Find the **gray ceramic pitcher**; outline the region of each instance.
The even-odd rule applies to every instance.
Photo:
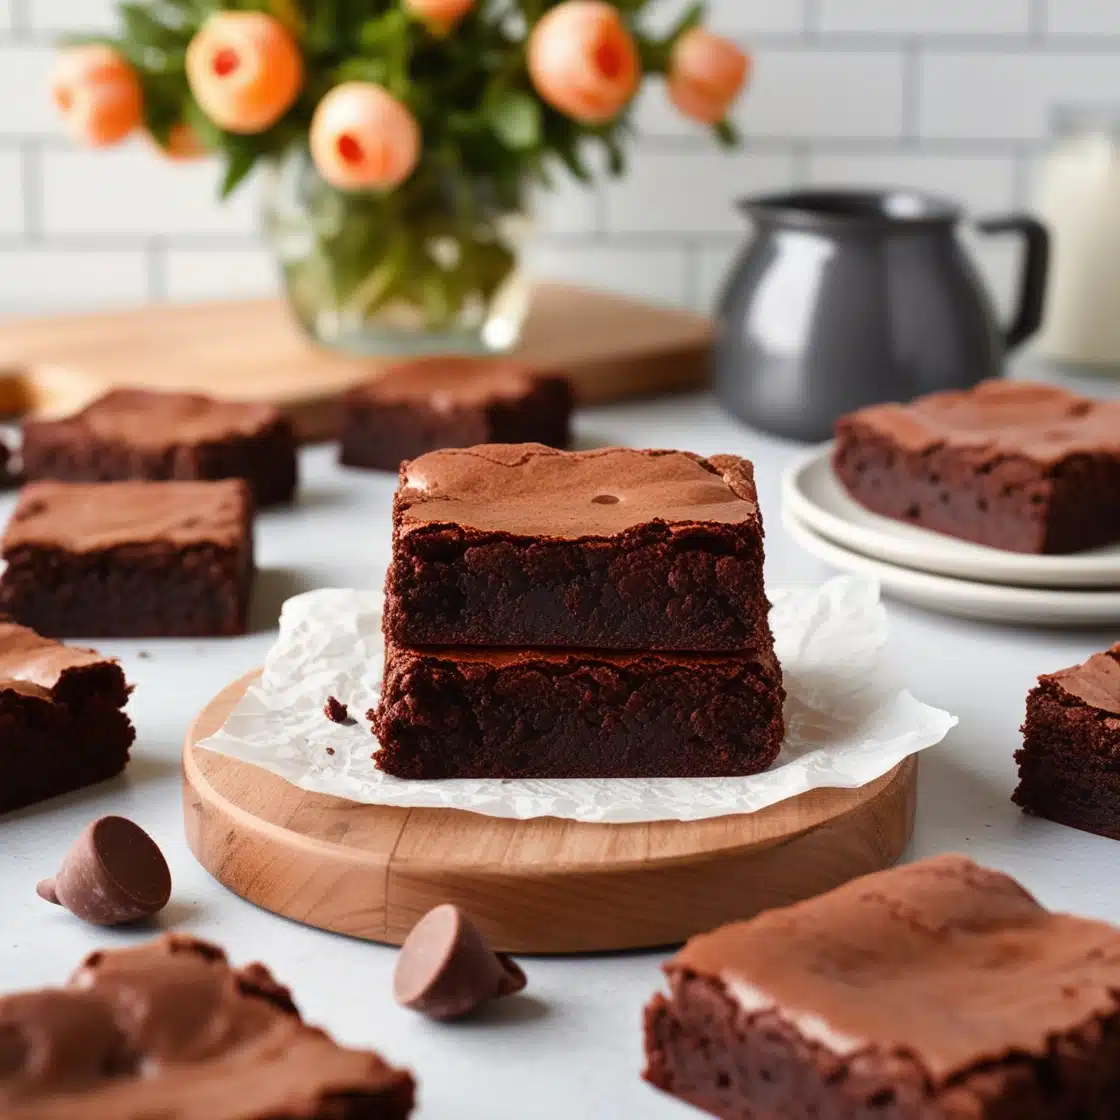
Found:
[[[977,222],[982,233],[1016,233],[1024,238],[1025,250],[1018,309],[1009,328],[1000,328],[989,294],[955,235],[962,213],[954,204],[916,192],[821,190],[747,199],[740,205],[754,222],[754,238],[733,268],[717,307],[715,373],[717,392],[726,409],[759,429],[803,440],[826,440],[838,415],[869,404],[905,400],[935,390],[966,387],[1002,373],[1004,354],[1031,336],[1041,323],[1050,243],[1044,226],[1021,214]]]

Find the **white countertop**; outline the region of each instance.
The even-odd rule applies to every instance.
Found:
[[[694,1114],[641,1083],[640,1009],[659,984],[660,953],[525,961],[531,984],[525,996],[503,1002],[478,1021],[442,1026],[397,1008],[390,997],[395,950],[310,930],[257,909],[222,888],[195,863],[182,837],[179,750],[189,720],[223,685],[259,663],[273,636],[269,628],[244,638],[210,641],[102,641],[99,648],[120,657],[137,688],[130,709],[139,734],[126,777],[0,818],[0,992],[60,982],[88,950],[147,937],[146,933],[95,930],[35,897],[35,882],[54,871],[67,845],[90,818],[112,812],[129,815],[155,836],[171,864],[176,889],[162,926],[216,940],[239,962],[260,958],[292,989],[306,1017],[347,1043],[371,1045],[418,1076],[422,1117],[476,1120],[681,1118]],[[1056,632],[964,623],[890,603],[892,659],[917,697],[956,713],[962,722],[945,743],[923,756],[913,857],[956,850],[1014,874],[1048,905],[1120,922],[1116,843],[1022,815],[1010,802],[1025,695],[1039,673],[1071,664],[1115,641],[1114,632]],[[372,586],[388,563],[392,477],[340,469],[327,447],[304,451],[302,495],[295,510],[265,513],[258,522],[258,557],[262,568],[255,610],[259,627],[273,627],[283,597],[317,586]],[[804,450],[733,425],[708,398],[694,397],[588,410],[578,418],[579,443],[686,448],[704,454],[731,452],[754,458],[768,531],[768,576],[772,586],[822,582],[831,572],[796,548],[781,529],[778,504],[780,472]],[[0,501],[0,517],[7,517],[13,498]]]

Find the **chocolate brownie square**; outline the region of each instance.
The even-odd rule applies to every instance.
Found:
[[[7,1120],[403,1120],[413,1111],[415,1084],[409,1072],[390,1066],[373,1051],[345,1048],[302,1020],[289,992],[259,963],[234,969],[219,947],[184,935],[167,935],[145,945],[91,952],[64,987],[0,996],[0,1114]]]
[[[1019,784],[1012,799],[1028,812],[1080,829],[1120,840],[1120,642],[1106,652],[1095,654],[1082,664],[1040,677],[1037,685],[1028,696],[1023,746],[1015,755],[1019,768]]]
[[[412,650],[388,644],[380,707],[367,713],[380,746],[374,757],[379,769],[398,777],[412,779],[467,778],[546,778],[743,776],[766,770],[776,759],[783,736],[781,672],[772,654],[753,657],[545,650],[524,651],[473,649]]]
[[[274,405],[223,400],[197,394],[121,389],[109,392],[68,418],[28,420],[23,425],[22,461],[25,479],[85,482],[142,479],[151,481],[244,478],[250,483],[258,507],[292,501],[297,481],[297,455],[292,426]]]
[[[131,692],[118,662],[89,649],[67,646],[0,618],[0,814],[113,777],[125,768],[135,732],[123,709]]]
[[[485,646],[764,653],[772,649],[763,579],[763,529],[750,462],[733,456],[700,457],[685,452],[615,448],[567,453],[536,444],[483,446],[435,452],[403,465],[394,507],[393,554],[386,585],[385,634],[399,646]]]
[[[570,383],[564,377],[539,375],[530,367],[514,360],[437,357],[395,363],[378,377],[350,390],[344,397],[340,460],[344,465],[397,472],[402,462],[442,448],[470,447],[477,444],[535,442],[563,449],[569,442],[573,395]]]
[[[0,611],[49,636],[162,637],[218,636],[244,633],[254,572],[251,493],[244,479],[200,482],[33,483],[23,488],[0,547],[7,566],[0,580]]]
[[[1012,879],[959,856],[942,856],[859,879],[818,898],[695,938],[666,966],[670,993],[656,996],[645,1012],[646,1079],[659,1088],[724,1120],[822,1120],[1115,1120],[1120,1111],[1120,930],[1106,924],[1048,912]]]
[[[1014,552],[1064,554],[1120,542],[1120,401],[1099,403],[1054,387],[1018,382],[987,382],[970,391],[931,394],[909,405],[882,405],[856,412],[838,420],[833,458],[834,472],[853,498],[875,513],[970,541]]]

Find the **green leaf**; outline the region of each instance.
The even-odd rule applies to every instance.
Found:
[[[223,134],[225,138],[226,167],[219,193],[221,199],[225,200],[237,189],[253,169],[258,157],[257,149],[241,140],[232,138],[227,134]]]
[[[738,147],[742,141],[742,137],[737,127],[728,118],[713,125],[713,132],[717,140],[723,147],[728,148]]]
[[[535,96],[524,90],[504,90],[486,101],[485,112],[490,126],[496,136],[508,147],[515,150],[525,150],[535,148],[540,143],[542,132],[542,111],[540,103]]]
[[[303,15],[298,0],[268,0],[267,9],[296,39],[302,38],[305,28]]]
[[[119,4],[118,9],[123,25],[125,38],[135,48],[180,48],[181,38],[176,28],[169,27],[160,21],[147,5],[131,2]]]
[[[686,9],[665,38],[674,41],[686,33],[702,25],[706,14],[706,3],[702,0],[697,0]]]
[[[385,84],[389,78],[389,67],[385,60],[370,58],[354,58],[348,60],[339,66],[335,72],[335,83],[339,84],[347,81],[363,81],[378,84]]]

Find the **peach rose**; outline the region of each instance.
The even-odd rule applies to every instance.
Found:
[[[528,45],[528,65],[533,84],[543,99],[562,113],[585,123],[604,123],[616,117],[631,100],[639,84],[641,69],[637,46],[616,8],[601,0],[568,0],[548,12],[533,28]]]
[[[420,128],[409,109],[382,87],[372,83],[352,81],[331,89],[316,108],[310,128],[310,148],[315,165],[328,183],[341,190],[390,190],[409,178],[419,161],[422,141]]]
[[[194,128],[184,122],[171,126],[165,143],[161,144],[153,139],[162,154],[173,161],[185,161],[201,157],[207,154],[207,150]]]
[[[68,49],[60,54],[53,74],[51,86],[53,100],[62,117],[68,133],[78,142],[93,146],[111,145],[124,139],[141,123],[143,96],[137,75],[126,59],[118,52],[105,45],[87,45]]]
[[[445,33],[451,30],[475,5],[476,0],[404,0],[404,6],[413,15],[424,22],[436,33]]]
[[[303,60],[295,40],[279,21],[265,13],[245,11],[219,11],[212,15],[190,42],[186,56],[186,72],[192,94],[205,115],[222,129],[235,133],[248,134],[264,131],[277,122],[295,102],[303,85]]]
[[[670,99],[681,113],[704,124],[714,124],[723,120],[746,82],[750,59],[737,45],[699,27],[682,36],[674,46],[671,58],[668,85]]]

